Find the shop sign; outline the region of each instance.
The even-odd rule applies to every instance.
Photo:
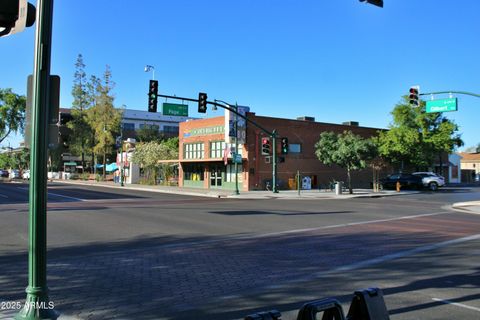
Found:
[[[214,126],[210,127],[198,128],[190,129],[190,131],[188,131],[184,132],[183,136],[186,137],[200,136],[218,134],[223,134],[225,131],[225,127],[221,125],[222,126]]]

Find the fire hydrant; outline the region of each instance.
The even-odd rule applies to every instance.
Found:
[[[399,192],[400,192],[401,186],[400,182],[398,180],[396,183],[396,191]]]

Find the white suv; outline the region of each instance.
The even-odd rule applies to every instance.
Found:
[[[432,172],[416,172],[412,174],[415,175],[422,177],[422,181],[424,186],[429,188],[430,190],[434,191],[438,190],[438,188],[443,186],[445,185],[445,181],[444,177]]]

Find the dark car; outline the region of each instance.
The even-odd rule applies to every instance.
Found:
[[[422,189],[423,185],[422,177],[415,175],[404,173],[397,173],[396,174],[392,174],[384,178],[379,180],[381,184],[384,189],[395,189],[398,181],[400,184],[400,189]]]
[[[9,172],[7,170],[1,169],[0,170],[0,177],[4,177],[8,178],[9,176]]]

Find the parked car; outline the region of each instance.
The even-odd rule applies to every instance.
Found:
[[[7,170],[1,169],[0,170],[0,177],[8,178],[9,176],[9,172]]]
[[[416,175],[405,173],[397,173],[396,174],[392,174],[384,178],[379,180],[381,184],[384,189],[395,189],[398,181],[399,182],[402,190],[406,188],[411,189],[422,189],[423,185],[422,177]]]
[[[422,177],[423,186],[428,188],[433,191],[437,191],[439,187],[443,187],[445,185],[445,181],[444,177],[432,172],[415,172],[411,174]]]
[[[25,180],[29,180],[30,178],[30,170],[25,170],[24,172],[23,170],[22,178]]]
[[[20,178],[20,171],[16,169],[12,169],[10,172],[9,177],[11,179],[16,179]]]

